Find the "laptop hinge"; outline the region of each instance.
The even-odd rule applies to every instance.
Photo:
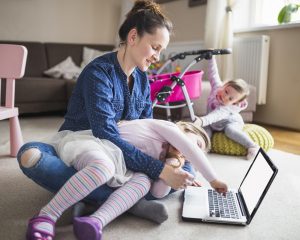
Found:
[[[246,212],[244,208],[244,205],[242,204],[242,200],[239,193],[236,193],[238,201],[241,211],[242,215],[246,217],[247,218]]]

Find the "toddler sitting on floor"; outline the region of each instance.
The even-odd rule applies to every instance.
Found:
[[[197,116],[195,123],[202,127],[204,127],[210,137],[212,136],[213,131],[223,131],[227,137],[237,142],[246,148],[248,152],[246,158],[250,160],[254,158],[259,148],[257,144],[253,142],[247,134],[243,132],[244,122],[239,112],[247,108],[248,103],[246,98],[249,94],[249,89],[248,85],[244,80],[240,79],[231,80],[223,83],[220,78],[218,72],[216,61],[214,57],[208,56],[208,76],[211,86],[211,90],[207,104],[207,110],[208,114],[199,118]]]

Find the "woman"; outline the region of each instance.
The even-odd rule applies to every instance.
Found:
[[[92,61],[81,73],[71,97],[65,120],[59,131],[66,130],[77,131],[91,129],[94,136],[101,139],[107,139],[117,146],[122,150],[127,168],[133,171],[144,173],[154,180],[161,179],[175,189],[183,188],[192,181],[193,176],[187,172],[177,170],[145,154],[121,138],[117,128],[117,122],[121,120],[131,120],[141,118],[152,118],[152,111],[150,97],[150,88],[145,72],[151,64],[159,60],[160,52],[167,47],[172,26],[168,19],[164,16],[157,4],[151,1],[137,1],[119,29],[120,47],[118,51],[107,54]],[[23,145],[18,154],[18,161],[23,172],[41,186],[53,192],[57,192],[71,176],[77,172],[74,168],[66,166],[58,157],[52,145],[39,142],[31,142]],[[88,196],[86,200],[102,202],[115,190],[104,184]],[[152,210],[149,206],[147,210],[151,218]],[[140,213],[145,216],[145,207]],[[187,163],[184,169],[191,169]]]

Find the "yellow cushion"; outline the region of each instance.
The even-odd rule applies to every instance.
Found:
[[[225,132],[215,132],[212,137],[212,143],[211,152],[212,152],[220,154],[231,155],[243,156],[247,155],[247,149],[238,143],[235,142],[227,137],[224,133]],[[274,142],[273,138],[269,132],[264,128],[260,126],[253,124],[245,124],[243,131],[247,133],[251,139],[266,151],[267,151],[274,146]]]

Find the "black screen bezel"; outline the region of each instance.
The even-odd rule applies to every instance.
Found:
[[[269,157],[262,148],[260,148],[256,155],[245,176],[242,181],[238,190],[238,193],[243,205],[244,211],[246,215],[247,221],[246,223],[249,224],[252,220],[260,205],[263,200],[273,181],[275,177],[278,172],[278,169],[274,164]],[[261,153],[273,171],[273,173],[261,196],[254,209],[251,215],[250,215],[247,207],[242,193],[240,189],[243,183],[251,169],[258,156]]]

